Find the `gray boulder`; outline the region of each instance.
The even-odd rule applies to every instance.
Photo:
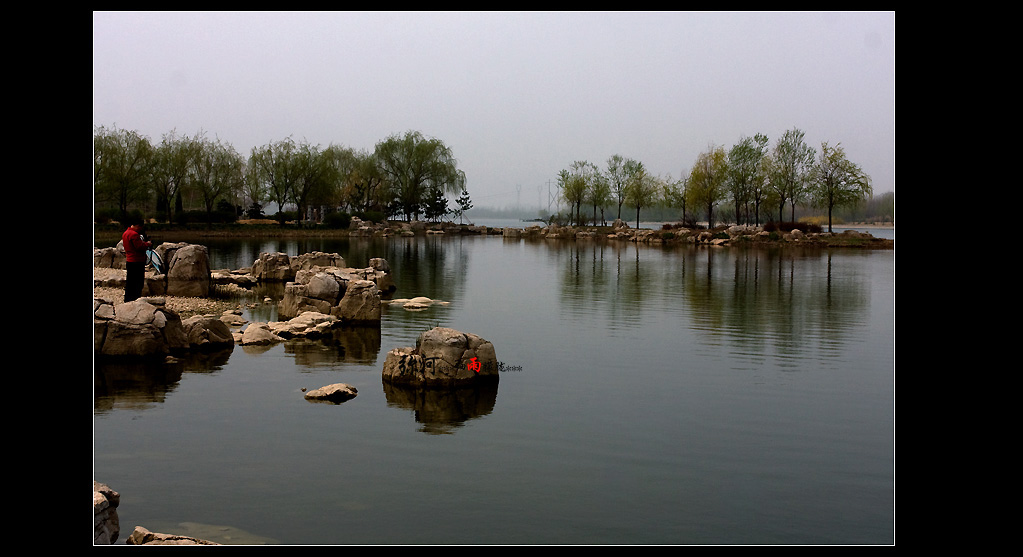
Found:
[[[419,334],[416,347],[395,348],[388,352],[384,362],[383,380],[396,383],[429,386],[455,386],[469,384],[482,380],[498,378],[498,364],[493,344],[474,334],[443,327],[437,327]]]
[[[163,259],[167,267],[166,273],[167,279],[166,295],[185,297],[205,297],[209,295],[212,283],[208,251],[205,246],[193,244],[183,244],[173,249],[164,249],[171,256]]]
[[[228,325],[218,317],[201,316],[197,315],[184,320],[181,323],[190,347],[201,349],[214,349],[230,347],[234,344],[234,337]]]
[[[316,401],[322,401],[338,403],[349,400],[357,396],[357,389],[353,386],[343,383],[336,383],[306,392],[304,396],[307,400]]]
[[[381,306],[380,293],[375,283],[367,280],[352,280],[347,282],[346,288],[343,296],[335,308],[331,309],[331,314],[344,322],[357,323],[379,323],[381,319]]]
[[[287,254],[278,252],[273,254],[267,253],[261,253],[258,258],[253,264],[251,273],[258,281],[275,282],[285,282],[294,280],[295,272],[292,268],[290,258]]]
[[[328,268],[324,270],[299,271],[294,282],[289,282],[285,287],[285,291],[279,307],[279,314],[285,318],[292,318],[309,311],[330,315],[346,323],[359,324],[379,324],[381,317],[381,293],[375,281],[365,279],[366,273],[375,272],[371,268],[361,270]]]
[[[119,520],[117,512],[120,495],[108,486],[94,480],[94,545],[104,545],[113,544],[119,536]]]
[[[125,303],[116,303],[96,297],[94,301],[94,331],[95,353],[100,356],[155,357],[165,356],[173,351],[188,348],[188,339],[181,320],[176,313],[164,307],[164,301],[159,298],[143,298]]]

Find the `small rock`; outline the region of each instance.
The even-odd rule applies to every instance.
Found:
[[[335,383],[337,384],[328,385],[305,393],[305,398],[309,400],[324,401],[339,403],[349,400],[357,396],[357,389],[350,385],[343,383]]]

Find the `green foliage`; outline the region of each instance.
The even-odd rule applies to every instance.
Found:
[[[829,218],[828,225],[830,232],[832,228],[831,214],[836,207],[854,205],[872,194],[869,178],[859,166],[848,160],[840,144],[833,147],[823,142],[819,161],[811,173],[811,197],[814,204],[827,209]]]
[[[659,181],[653,176],[648,174],[643,164],[637,161],[630,170],[629,175],[629,179],[626,188],[626,202],[636,209],[636,227],[639,228],[640,218],[640,212],[642,208],[653,205],[657,202],[660,185]]]
[[[440,210],[440,204],[435,198],[435,191],[457,193],[465,188],[465,175],[458,167],[450,148],[438,139],[425,137],[419,131],[410,131],[401,136],[394,135],[377,144],[374,154],[389,189],[386,196],[394,214],[403,214],[407,220],[418,219],[430,201],[435,202],[430,211]]]
[[[570,213],[575,212],[574,222],[581,226],[581,208],[593,181],[598,180],[597,176],[599,172],[595,166],[586,161],[574,161],[570,170],[564,169],[559,173],[558,184],[562,199],[570,205]]]
[[[154,150],[149,139],[133,131],[97,127],[94,133],[94,187],[97,201],[115,204],[120,211],[122,220],[128,215],[129,204],[147,199],[152,182],[151,173],[154,157]]]
[[[778,207],[778,220],[783,220],[783,211],[787,202],[791,207],[790,220],[794,220],[795,206],[805,199],[815,155],[814,149],[808,146],[804,140],[805,132],[795,128],[785,132],[775,145],[771,158],[769,182],[769,194],[772,200]]]
[[[439,189],[431,189],[423,205],[424,216],[427,220],[434,221],[440,219],[449,213],[448,202],[444,192]]]
[[[686,190],[687,202],[705,210],[709,227],[714,227],[714,210],[728,195],[727,184],[729,167],[727,154],[722,146],[711,146],[708,150],[700,154],[690,173]]]
[[[258,202],[254,202],[246,209],[245,214],[246,218],[253,219],[261,219],[265,217],[262,206]]]
[[[464,214],[473,207],[471,199],[464,187],[460,195],[456,200],[456,207],[453,211],[459,218],[461,224]]]

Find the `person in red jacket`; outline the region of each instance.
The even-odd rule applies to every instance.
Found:
[[[144,279],[145,268],[147,261],[147,251],[153,244],[145,240],[141,233],[143,227],[141,221],[134,219],[129,222],[129,226],[122,235],[122,242],[125,254],[127,272],[124,301],[128,302],[138,299],[141,295]]]

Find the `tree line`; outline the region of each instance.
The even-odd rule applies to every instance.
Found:
[[[705,219],[711,229],[723,204],[729,204],[735,223],[757,225],[768,220],[782,222],[787,208],[790,221],[795,221],[795,207],[807,205],[827,210],[829,232],[835,210],[841,207],[854,206],[872,195],[871,179],[860,166],[849,160],[840,144],[823,143],[819,152],[805,142],[805,132],[795,128],[787,131],[771,146],[767,136],[762,134],[742,138],[730,148],[712,145],[698,155],[689,172],[678,179],[652,175],[641,161],[614,154],[603,168],[587,161],[576,161],[558,174],[559,196],[569,205],[569,218],[579,225],[583,223],[583,211],[592,211],[592,222],[606,222],[604,209],[617,206],[616,219],[622,219],[622,205],[635,208],[638,228],[641,209],[657,206],[678,210],[681,222],[692,226],[697,219]]]
[[[282,225],[286,219],[285,206],[296,206],[299,221],[309,218],[322,221],[321,206],[331,211],[373,214],[410,220],[422,217],[431,220],[450,214],[459,216],[471,207],[464,172],[459,170],[451,149],[439,140],[414,131],[393,135],[377,143],[373,151],[359,150],[333,144],[323,147],[287,138],[253,148],[246,158],[229,144],[200,132],[191,137],[169,132],[157,143],[135,131],[100,126],[94,129],[94,186],[96,207],[112,207],[123,220],[134,206],[155,207],[155,214],[146,216],[169,222],[185,212],[182,197],[199,198],[210,223],[219,207],[239,208],[234,200],[245,199],[248,217],[259,217],[271,202],[278,206],[277,218]],[[448,207],[447,193],[459,194],[454,208]]]

